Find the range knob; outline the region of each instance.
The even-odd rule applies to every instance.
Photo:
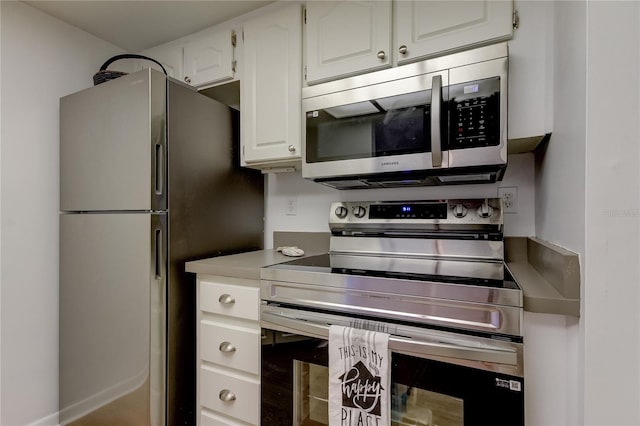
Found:
[[[465,217],[467,213],[467,209],[464,205],[460,204],[458,204],[454,206],[453,211],[453,215],[457,218],[461,218]]]
[[[362,218],[364,217],[366,213],[366,209],[364,207],[360,206],[357,206],[353,207],[353,214],[358,218]]]
[[[489,205],[486,203],[484,203],[477,209],[477,213],[480,218],[488,218],[492,216],[493,212],[493,208]]]
[[[334,212],[337,217],[342,219],[346,217],[348,213],[348,211],[346,207],[342,206],[338,206],[335,210],[335,212]]]

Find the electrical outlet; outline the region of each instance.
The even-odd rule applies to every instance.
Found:
[[[296,216],[297,214],[297,197],[293,196],[295,197],[288,197],[286,200],[285,210],[285,214],[289,216]]]
[[[499,187],[498,190],[498,196],[502,199],[503,203],[503,213],[508,214],[508,213],[513,214],[517,213],[518,198],[517,195],[517,187]]]

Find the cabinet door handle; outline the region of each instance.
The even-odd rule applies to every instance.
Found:
[[[235,303],[235,298],[232,296],[228,294],[223,294],[218,299],[220,303],[230,305]]]
[[[191,77],[185,76],[184,79],[185,82],[190,84],[192,80],[189,78]]]
[[[231,391],[227,389],[223,389],[219,394],[219,399],[224,402],[231,402],[236,400],[236,395]]]
[[[230,342],[224,341],[226,342],[222,342],[219,346],[219,350],[224,353],[232,353],[236,351],[236,347],[232,344]]]
[[[288,148],[289,151],[291,152],[295,152],[296,150],[296,149],[293,145],[289,145]]]
[[[403,55],[405,55],[407,54],[408,50],[406,45],[401,45],[399,48],[399,53]]]
[[[380,51],[377,53],[377,57],[381,60],[384,60],[386,57],[386,55],[384,51]]]

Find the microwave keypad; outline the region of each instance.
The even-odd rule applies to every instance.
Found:
[[[450,132],[449,149],[458,149],[499,145],[500,141],[499,128],[500,107],[499,90],[499,79],[490,79],[477,82],[471,86],[475,88],[473,95],[465,93],[470,86],[468,83],[451,87],[450,114]]]

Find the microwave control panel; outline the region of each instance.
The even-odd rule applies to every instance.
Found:
[[[450,122],[450,130],[449,149],[460,149],[500,145],[500,79],[496,77],[487,79],[464,83],[450,86],[449,114]]]

